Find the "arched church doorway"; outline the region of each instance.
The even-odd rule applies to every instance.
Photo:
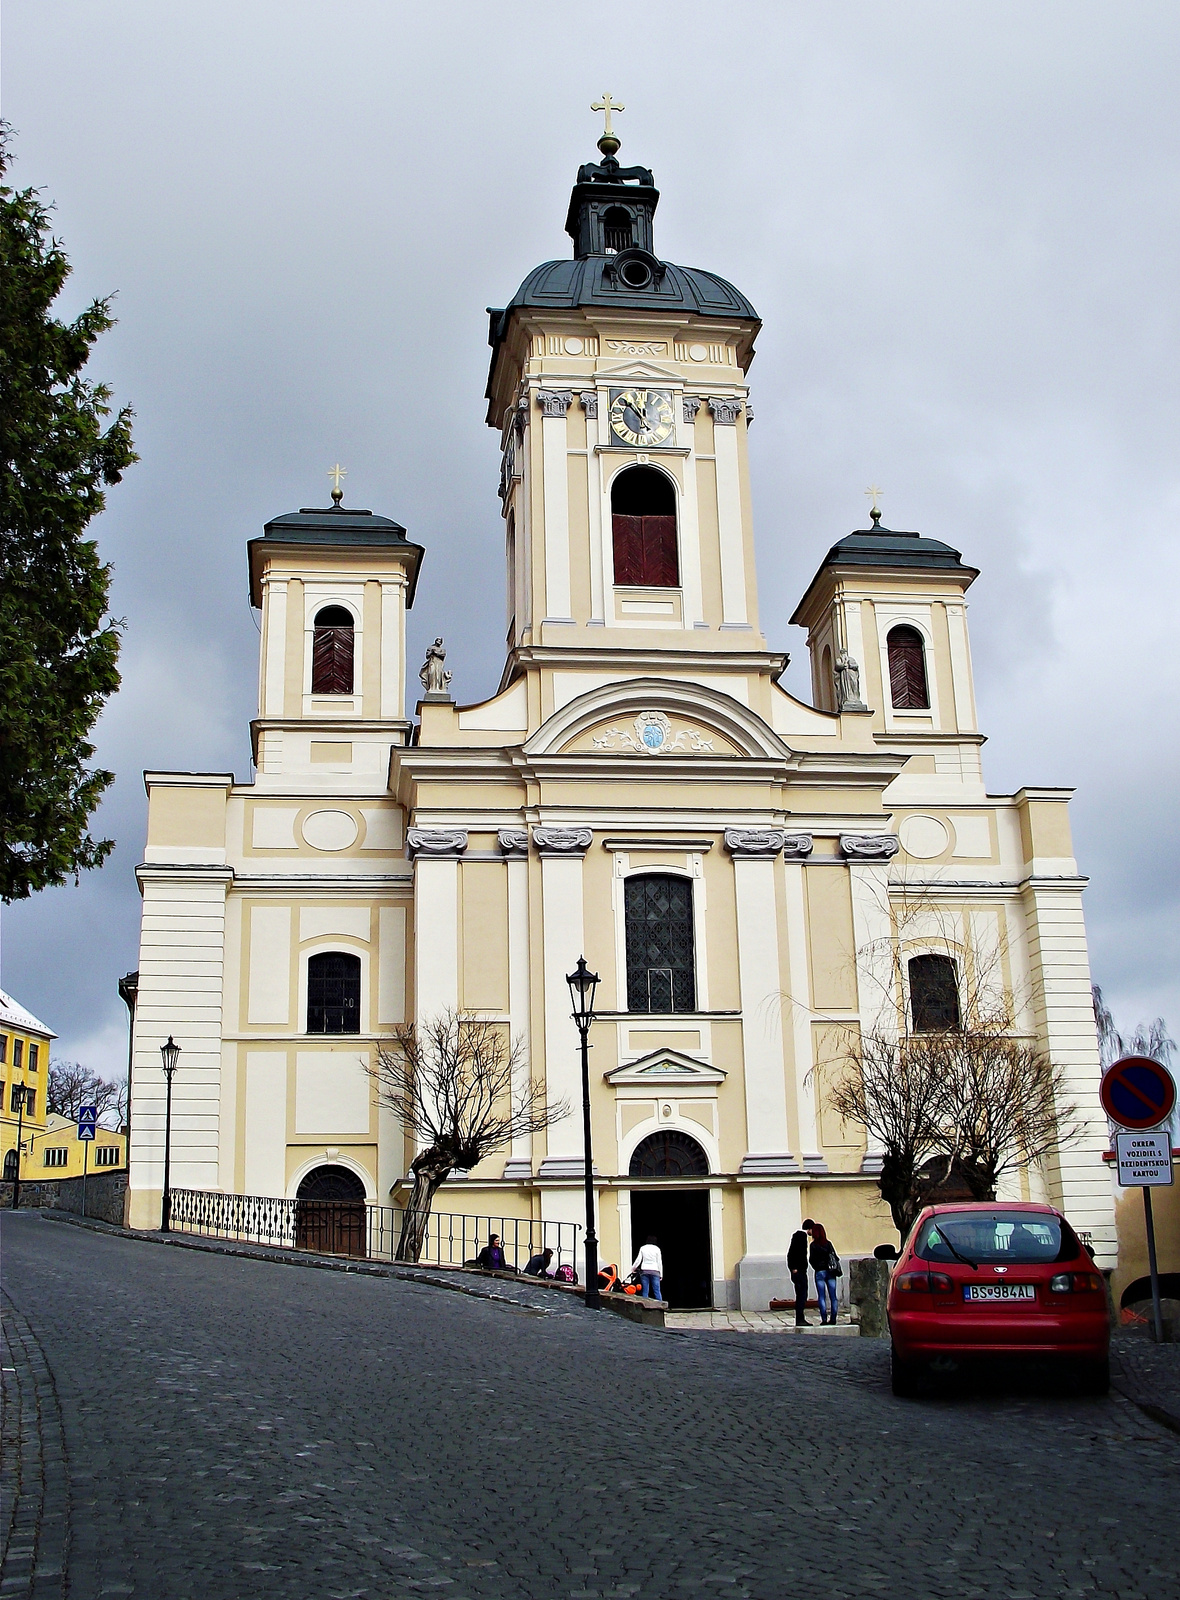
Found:
[[[367,1256],[367,1212],[364,1183],[351,1169],[336,1165],[322,1165],[309,1172],[299,1184],[296,1199],[296,1248],[322,1253],[362,1258]]]
[[[678,1189],[659,1183],[630,1191],[632,1259],[649,1236],[655,1236],[661,1248],[665,1269],[662,1287],[665,1300],[675,1308],[708,1308],[713,1304],[709,1192],[704,1189]],[[630,1161],[630,1176],[671,1182],[709,1173],[708,1158],[697,1140],[677,1130],[662,1130],[640,1141]]]

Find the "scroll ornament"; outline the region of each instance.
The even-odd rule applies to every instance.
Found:
[[[887,834],[860,835],[842,834],[839,839],[841,851],[846,858],[857,860],[888,860],[898,853],[901,844],[895,835]]]

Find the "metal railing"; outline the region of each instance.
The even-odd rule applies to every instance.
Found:
[[[240,1242],[381,1261],[395,1261],[407,1212],[363,1201],[300,1200],[175,1188],[171,1190],[171,1226],[173,1230]],[[553,1250],[550,1272],[562,1265],[575,1265],[580,1227],[575,1223],[435,1212],[430,1212],[419,1263],[457,1266],[472,1265],[493,1234],[499,1235],[508,1266],[521,1272],[531,1256],[548,1248]]]

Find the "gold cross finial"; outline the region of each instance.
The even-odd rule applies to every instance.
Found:
[[[338,463],[326,473],[333,481],[332,499],[335,506],[339,506],[343,498],[343,491],[341,487],[340,480],[347,475],[347,470],[342,468]]]
[[[593,111],[602,111],[605,115],[605,121],[604,134],[610,137],[613,133],[611,120],[612,112],[617,111],[621,112],[626,109],[624,105],[614,102],[610,94],[604,91],[600,100],[593,103],[590,108]]]
[[[881,514],[878,504],[879,497],[883,494],[883,490],[874,485],[869,487],[864,491],[867,497],[871,498],[871,510],[870,514],[875,524],[879,521]]]

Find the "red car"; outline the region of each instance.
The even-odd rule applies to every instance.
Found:
[[[912,1396],[924,1371],[953,1371],[958,1364],[1000,1358],[1036,1358],[1071,1362],[1087,1393],[1105,1393],[1109,1386],[1109,1318],[1105,1283],[1066,1219],[1052,1207],[1042,1204],[986,1202],[937,1205],[923,1209],[902,1251],[891,1280],[887,1305],[891,1342],[893,1393]]]

